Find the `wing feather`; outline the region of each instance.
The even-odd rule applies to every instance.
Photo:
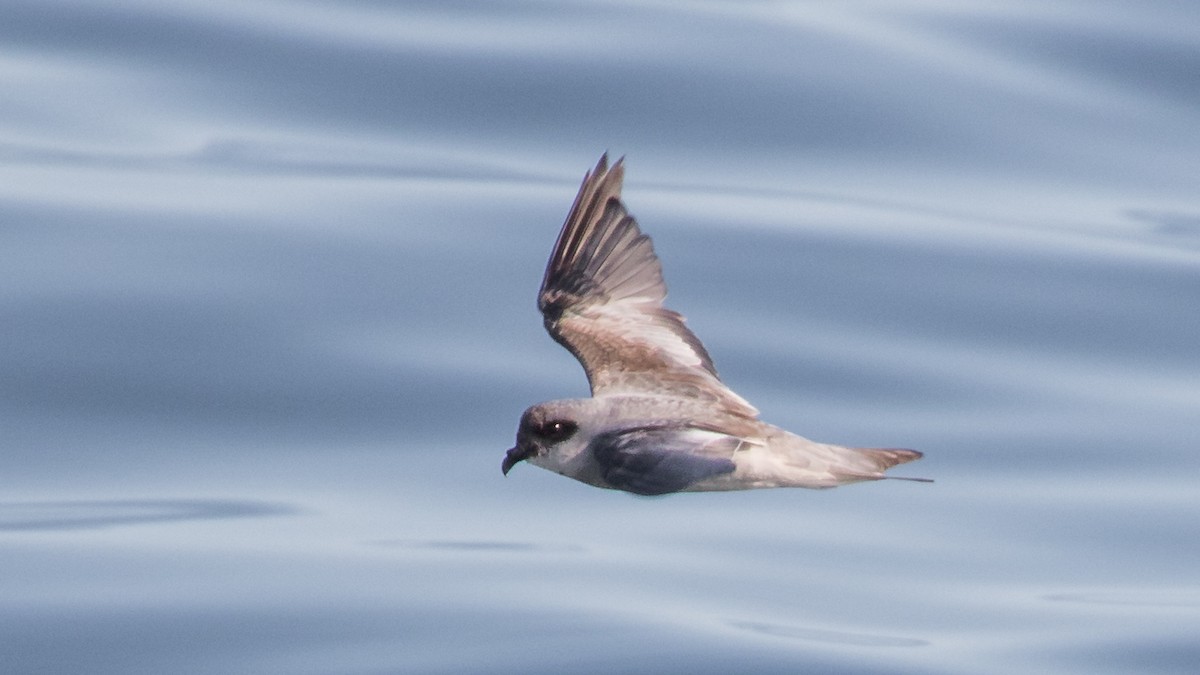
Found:
[[[620,430],[595,436],[588,447],[601,470],[602,477],[613,488],[647,496],[660,495],[681,491],[708,478],[734,472],[736,467],[732,457],[743,441],[739,438],[716,432],[687,427],[645,427]]]
[[[624,167],[620,159],[610,169],[605,155],[585,178],[552,252],[539,295],[539,305],[548,333],[577,357],[587,374],[593,395],[644,393],[676,395],[708,400],[724,411],[741,417],[757,417],[756,409],[720,382],[713,361],[699,340],[685,325],[683,316],[662,306],[667,290],[651,240],[641,230],[620,199]]]

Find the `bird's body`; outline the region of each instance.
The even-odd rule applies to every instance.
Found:
[[[847,483],[885,478],[884,470],[922,455],[914,450],[852,448],[814,442],[759,420],[757,410],[720,381],[709,355],[678,314],[661,305],[667,292],[652,245],[620,201],[622,162],[609,169],[605,156],[586,177],[553,251],[538,299],[548,333],[582,362],[592,389],[592,398],[553,401],[532,406],[522,415],[516,446],[505,455],[504,473],[521,460],[589,484],[646,495],[776,487],[828,488]]]

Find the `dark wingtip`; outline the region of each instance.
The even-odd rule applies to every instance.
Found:
[[[623,174],[623,166],[625,159],[624,154],[609,166],[609,151],[605,150],[600,157],[593,169],[585,175],[585,184],[590,179],[595,179],[600,176],[610,173]]]
[[[589,171],[585,173],[583,184],[585,185],[590,181],[594,180],[598,177],[603,175],[609,171],[608,160],[608,152],[606,149],[602,154],[594,167]]]

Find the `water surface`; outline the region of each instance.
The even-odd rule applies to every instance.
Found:
[[[1200,16],[1189,3],[1009,3],[995,10],[928,3],[404,2],[1,1],[0,8],[0,638],[6,669],[26,673],[773,672],[894,673],[1191,672],[1200,657],[1200,461],[1195,440],[1200,412],[1200,133]],[[548,252],[582,175],[604,149],[629,158],[625,197],[663,257],[671,301],[705,342],[725,379],[774,422],[820,441],[920,448],[927,456],[901,473],[936,478],[932,485],[892,481],[819,492],[792,490],[634,498],[521,467],[504,479],[498,468],[525,405],[587,392],[579,366],[544,334],[533,301]]]

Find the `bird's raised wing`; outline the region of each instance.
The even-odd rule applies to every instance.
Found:
[[[716,407],[735,415],[754,418],[758,411],[719,380],[711,359],[698,338],[685,326],[683,316],[662,306],[666,291],[659,262],[649,237],[642,233],[619,199],[624,169],[620,159],[609,169],[606,154],[586,176],[548,262],[539,297],[539,307],[549,334],[578,358],[587,374],[593,395],[652,393],[674,395],[709,401]]]

